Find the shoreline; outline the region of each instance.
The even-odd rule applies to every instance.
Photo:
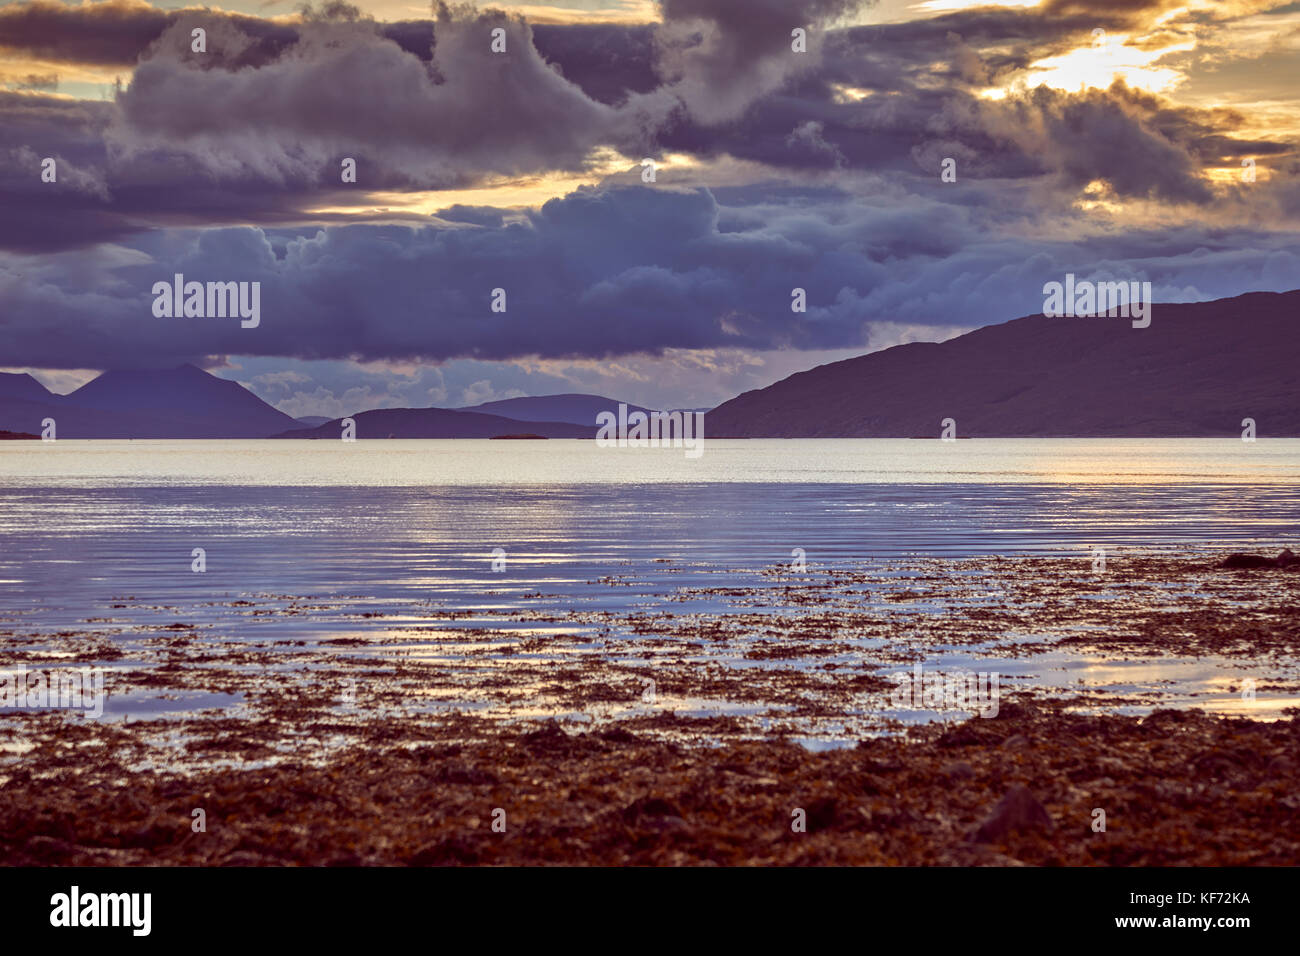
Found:
[[[620,570],[586,583],[591,597],[576,601],[531,590],[501,605],[489,588],[475,604],[390,603],[362,596],[255,594],[210,601],[191,610],[123,596],[81,626],[27,630],[21,616],[0,623],[5,668],[99,667],[105,674],[107,721],[129,720],[144,734],[152,720],[168,728],[207,712],[248,721],[351,724],[366,716],[427,723],[461,711],[507,722],[553,718],[605,724],[664,713],[725,717],[738,728],[717,738],[803,737],[819,746],[851,744],[863,736],[900,732],[912,723],[965,717],[972,709],[892,701],[894,690],[922,663],[929,674],[997,673],[1002,693],[1078,699],[1080,708],[1102,713],[1196,706],[1241,716],[1273,718],[1300,701],[1300,566],[1222,568],[1230,550],[1221,547],[1196,554],[1112,551],[1103,571],[1094,571],[1087,551],[1071,556],[895,559],[800,570],[781,565],[712,574],[662,558],[660,584],[649,591]],[[1239,693],[1248,678],[1259,690],[1248,702]]]
[[[368,630],[316,640],[233,642],[182,622],[165,623],[124,646],[109,631],[44,634],[36,645],[12,630],[0,632],[8,667],[53,668],[104,664],[109,702],[148,700],[176,706],[92,721],[64,711],[0,711],[0,865],[202,865],[538,863],[1018,865],[1294,864],[1300,861],[1296,749],[1300,734],[1300,563],[1223,568],[1227,548],[1194,557],[1116,553],[1104,574],[1093,573],[1085,557],[938,559],[815,571],[757,569],[753,585],[683,586],[675,598],[705,600],[714,612],[574,609],[565,614],[513,611],[519,629],[410,628],[378,611],[358,615]],[[951,673],[961,661],[1004,676],[989,716],[969,716],[942,699],[935,713],[898,710],[899,678],[922,664]],[[234,601],[228,611],[250,618],[323,614],[320,599],[285,596],[275,601]],[[1211,691],[1175,693],[1161,676],[1189,666]],[[1000,801],[1023,830],[991,821]],[[1045,678],[1059,661],[1075,662],[1055,685]],[[1235,702],[1239,713],[1203,714],[1201,707]],[[807,832],[791,833],[791,813],[803,809]],[[191,831],[192,811],[205,812],[207,832]],[[1091,830],[1095,809],[1106,811],[1106,833]],[[491,830],[497,808],[506,813],[506,833]],[[997,838],[967,839],[986,822]],[[1125,687],[1136,672],[1151,685]]]
[[[573,734],[550,722],[524,732],[501,729],[476,744],[393,745],[376,725],[365,740],[334,755],[325,763],[195,773],[123,772],[108,741],[80,757],[55,747],[39,756],[61,772],[48,780],[22,771],[0,785],[0,864],[14,866],[82,865],[348,866],[379,865],[1115,865],[1295,865],[1300,858],[1296,749],[1300,720],[1261,722],[1162,710],[1143,718],[1073,716],[1055,705],[1006,703],[999,718],[914,728],[904,736],[870,739],[851,749],[814,753],[782,739],[714,747],[655,741],[622,728]],[[195,832],[196,811],[202,811],[205,830]]]

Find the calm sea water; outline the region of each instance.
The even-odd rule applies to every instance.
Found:
[[[1300,439],[1248,442],[1232,440],[899,440],[712,441],[698,460],[672,449],[609,449],[578,441],[71,441],[0,443],[0,608],[42,626],[67,627],[102,613],[121,596],[200,611],[203,601],[243,595],[343,595],[370,600],[431,599],[466,606],[500,606],[541,588],[560,605],[576,600],[628,603],[686,581],[662,561],[690,565],[718,585],[717,572],[789,562],[792,549],[804,548],[810,561],[830,563],[913,555],[1060,552],[1094,547],[1292,540],[1300,528]],[[612,573],[633,575],[638,585],[615,594],[589,582]],[[206,574],[191,572],[193,548],[206,551]],[[507,573],[490,570],[495,547],[506,551]]]
[[[579,441],[77,441],[0,443],[0,627],[33,640],[63,630],[108,629],[129,645],[143,628],[178,621],[203,626],[208,637],[264,641],[325,638],[394,626],[463,627],[522,627],[511,611],[643,610],[661,607],[676,587],[756,582],[755,569],[788,563],[800,547],[813,567],[915,556],[1077,552],[1096,546],[1221,545],[1275,547],[1300,533],[1300,440],[1260,440],[1252,444],[1234,440],[710,441],[698,460],[672,449],[602,449]],[[282,602],[306,595],[331,605],[315,614],[253,616],[232,602]],[[194,548],[205,549],[206,573],[191,571]],[[496,547],[506,554],[506,572],[491,570]],[[724,599],[691,611],[729,612]]]

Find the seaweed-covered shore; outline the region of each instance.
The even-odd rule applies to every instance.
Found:
[[[728,614],[631,613],[594,622],[636,633],[635,639],[593,639],[589,611],[514,634],[449,629],[414,640],[396,621],[390,631],[289,647],[205,641],[202,631],[177,621],[125,651],[94,630],[41,637],[0,631],[8,662],[34,668],[110,661],[109,695],[153,694],[197,701],[191,710],[95,721],[61,711],[10,711],[0,716],[0,865],[800,864],[961,865],[1293,865],[1300,861],[1300,722],[1293,707],[1300,654],[1300,565],[1241,565],[1210,557],[1132,557],[1100,576],[1063,559],[1025,558],[797,575],[776,569],[761,586],[727,590]],[[1072,689],[1028,679],[1008,680],[995,716],[905,720],[889,704],[899,670],[924,656],[969,650],[992,668],[1052,655],[1112,663],[1211,662],[1233,710],[1219,696],[1208,714],[1185,694],[1173,710],[1164,693],[1080,682]],[[311,606],[301,601],[247,608],[282,614]]]
[[[1163,710],[1141,718],[1069,714],[1059,705],[1005,703],[996,719],[975,718],[956,726],[924,725],[903,735],[870,739],[853,748],[817,753],[783,740],[738,742],[719,747],[659,741],[621,727],[574,733],[551,722],[531,730],[501,728],[475,743],[387,743],[382,727],[323,763],[283,762],[271,768],[123,772],[106,740],[98,752],[80,752],[77,740],[37,755],[53,776],[13,771],[0,789],[0,862],[11,865],[188,865],[723,864],[1014,865],[1293,865],[1300,861],[1299,720],[1263,722]],[[683,731],[692,731],[687,718],[659,718]],[[197,809],[207,829],[196,833]]]

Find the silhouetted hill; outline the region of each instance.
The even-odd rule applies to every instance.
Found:
[[[40,433],[44,430],[43,421],[53,419],[56,424],[56,438],[108,438],[161,437],[153,434],[162,425],[154,419],[109,411],[82,408],[68,404],[63,396],[51,393],[49,401],[35,402],[0,399],[0,428],[21,432]]]
[[[430,408],[419,409],[401,408],[372,410],[351,416],[356,424],[355,436],[358,440],[393,438],[490,438],[511,435],[529,434],[550,438],[595,438],[596,427],[560,422],[527,422],[495,415],[457,410]],[[342,419],[336,419],[315,428],[290,430],[276,436],[282,438],[339,439],[342,433]]]
[[[11,401],[44,402],[56,398],[55,394],[50,392],[37,380],[28,373],[0,373],[0,402]]]
[[[569,423],[595,427],[596,417],[602,411],[618,412],[619,401],[596,395],[575,393],[505,399],[457,409],[463,411],[499,415],[522,421]],[[628,413],[639,410],[648,413],[651,409],[629,404]]]
[[[44,391],[37,401],[0,395],[0,428],[40,433],[43,418],[55,419],[57,438],[261,438],[297,425],[297,421],[273,408],[236,382],[217,378],[189,364],[172,370],[109,370],[65,397]],[[0,387],[30,394],[28,385],[8,382]]]
[[[1155,304],[1149,328],[1135,329],[1127,318],[1051,318],[1035,315],[979,329],[943,343],[914,343],[811,369],[760,390],[746,392],[707,413],[709,437],[939,437],[942,419],[955,418],[958,437],[1092,437],[1239,436],[1243,418],[1255,419],[1259,436],[1300,436],[1300,324],[1300,292],[1256,293],[1203,303]]]
[[[262,437],[297,426],[296,420],[272,407],[236,382],[219,378],[188,364],[174,369],[133,371],[109,370],[67,396],[69,404],[100,410],[117,411],[158,419],[160,433],[146,437]]]

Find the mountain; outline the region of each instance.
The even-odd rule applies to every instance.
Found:
[[[8,396],[11,390],[17,394],[31,394],[29,385],[11,380],[26,376],[8,376],[0,388],[0,429],[40,433],[44,418],[54,418],[57,438],[260,438],[297,426],[296,420],[276,410],[236,382],[221,379],[188,364],[174,369],[138,371],[109,370],[66,396],[46,392],[36,400]]]
[[[372,410],[351,416],[355,422],[355,438],[360,439],[396,438],[488,438],[527,434],[550,438],[594,438],[596,431],[594,423],[590,426],[561,422],[534,422],[468,411],[432,408],[413,409],[401,408]],[[274,437],[282,438],[339,439],[342,433],[342,419],[336,419],[315,428],[290,430]]]
[[[957,437],[1135,437],[1240,436],[1244,417],[1254,419],[1260,436],[1300,436],[1300,390],[1295,381],[1300,362],[1300,292],[1254,293],[1204,303],[1154,304],[1149,328],[1134,328],[1126,318],[1052,318],[1034,315],[979,329],[942,343],[912,343],[811,369],[725,402],[707,414],[708,437],[939,437],[942,419],[955,418]]]
[[[332,420],[329,416],[301,416],[294,419],[302,426],[308,428],[313,428]]]
[[[0,431],[9,431],[20,434],[41,433],[43,419],[54,416],[54,410],[62,397],[50,392],[33,377],[24,373],[0,373]]]
[[[51,394],[48,401],[38,402],[0,399],[0,429],[29,433],[43,433],[45,419],[54,419],[57,438],[103,438],[154,437],[146,434],[157,427],[158,423],[146,417],[78,407],[69,405],[63,396]]]
[[[42,402],[53,400],[56,396],[45,388],[42,384],[29,374],[23,373],[0,373],[0,402],[11,401]]]
[[[512,398],[463,407],[458,411],[475,412],[505,416],[520,421],[566,423],[595,427],[597,414],[605,410],[618,414],[619,401],[596,395],[575,393],[553,395]],[[629,404],[628,413],[638,410],[648,413],[651,409]]]
[[[124,430],[130,432],[113,437],[152,438],[260,438],[297,426],[296,420],[280,412],[234,381],[219,378],[186,363],[171,370],[109,370],[66,396],[67,404],[101,412],[113,412],[126,416]],[[110,437],[96,434],[77,435],[70,433],[60,420],[59,435],[65,437]]]
[[[110,370],[66,396],[69,404],[100,410],[148,416],[158,420],[158,434],[132,437],[261,437],[296,426],[295,419],[277,410],[234,381],[219,378],[186,363],[174,369],[138,371]]]
[[[943,343],[914,343],[811,369],[760,390],[744,393],[707,413],[709,437],[938,437],[943,419],[955,418],[957,437],[1121,437],[1240,436],[1243,418],[1254,419],[1259,436],[1300,436],[1300,389],[1294,384],[1300,357],[1300,290],[1284,293],[1255,293],[1203,303],[1154,305],[1149,328],[1136,329],[1124,318],[1050,318],[1038,314],[983,328]],[[170,370],[106,372],[67,396],[51,393],[30,375],[0,373],[0,430],[40,435],[45,418],[55,419],[58,438],[339,438],[342,420],[296,419],[283,414],[234,381],[222,380],[188,364]],[[596,395],[565,394],[491,402],[465,409],[380,409],[354,414],[357,438],[488,438],[525,434],[554,438],[593,438],[597,413],[617,410],[619,402]]]

